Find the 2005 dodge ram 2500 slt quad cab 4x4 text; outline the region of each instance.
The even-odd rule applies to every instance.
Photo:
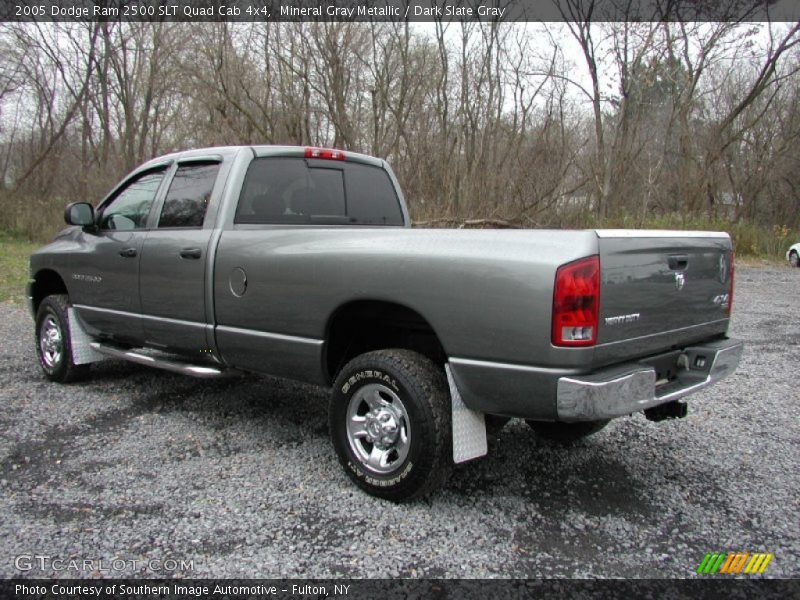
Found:
[[[69,227],[31,257],[28,298],[35,321],[36,347],[42,370],[52,381],[69,382],[86,373],[89,363],[111,356],[204,378],[251,371],[332,387],[328,422],[333,445],[346,473],[366,492],[395,501],[423,496],[442,483],[452,465],[487,453],[487,432],[511,417],[524,418],[539,435],[560,440],[573,440],[598,431],[612,418],[642,411],[652,420],[685,416],[687,406],[678,400],[730,374],[738,365],[743,345],[726,337],[733,293],[733,253],[726,233],[611,230],[561,231],[413,229],[395,176],[385,161],[359,154],[319,148],[256,146],[191,150],[153,159],[132,172],[97,206],[73,202],[64,213]]]

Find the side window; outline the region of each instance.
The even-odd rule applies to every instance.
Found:
[[[220,167],[219,163],[193,163],[179,166],[168,190],[158,222],[158,228],[173,228],[177,227],[198,228],[202,227],[212,190]]]
[[[403,225],[403,218],[398,198],[391,180],[387,172],[383,169],[366,165],[352,163],[347,165],[346,175],[347,179],[347,211],[352,223],[368,225]]]
[[[156,195],[159,186],[164,175],[164,169],[157,171],[151,171],[139,176],[124,187],[109,204],[104,207],[100,215],[99,228],[107,230],[127,230],[145,228],[146,220]]]

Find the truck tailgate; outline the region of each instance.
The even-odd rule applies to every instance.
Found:
[[[723,334],[727,329],[729,297],[732,274],[732,252],[730,238],[726,233],[665,231],[598,231],[601,275],[599,322],[595,365],[634,358],[672,349]]]

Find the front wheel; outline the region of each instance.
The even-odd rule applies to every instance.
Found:
[[[450,406],[448,389],[444,373],[429,359],[413,351],[394,349],[365,353],[350,361],[339,374],[334,385],[329,408],[330,432],[335,450],[347,474],[358,486],[372,495],[394,501],[408,501],[428,494],[444,482],[452,466],[451,455]]]
[[[793,250],[790,254],[789,257],[789,261],[791,266],[794,267],[800,267],[800,257],[799,257],[797,252]]]
[[[68,304],[66,295],[50,295],[43,299],[37,311],[36,324],[36,348],[40,366],[46,377],[51,380],[61,383],[66,383],[78,380],[88,372],[88,365],[74,365],[70,336],[70,326],[68,314]]]
[[[604,420],[580,422],[569,423],[565,422],[549,422],[526,420],[527,424],[532,428],[537,436],[546,440],[563,444],[568,444],[573,443],[588,436],[596,433],[605,428],[610,420]]]

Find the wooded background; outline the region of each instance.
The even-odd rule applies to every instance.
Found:
[[[434,23],[418,26],[402,23],[163,23],[1,24],[0,34],[0,229],[44,240],[62,225],[63,205],[79,199],[96,203],[125,173],[151,157],[173,150],[224,144],[292,144],[336,147],[386,158],[396,171],[417,224],[453,226],[590,227],[598,226],[719,228],[734,232],[738,252],[776,255],[797,238],[800,224],[800,23],[597,23],[575,20],[564,24]]]

